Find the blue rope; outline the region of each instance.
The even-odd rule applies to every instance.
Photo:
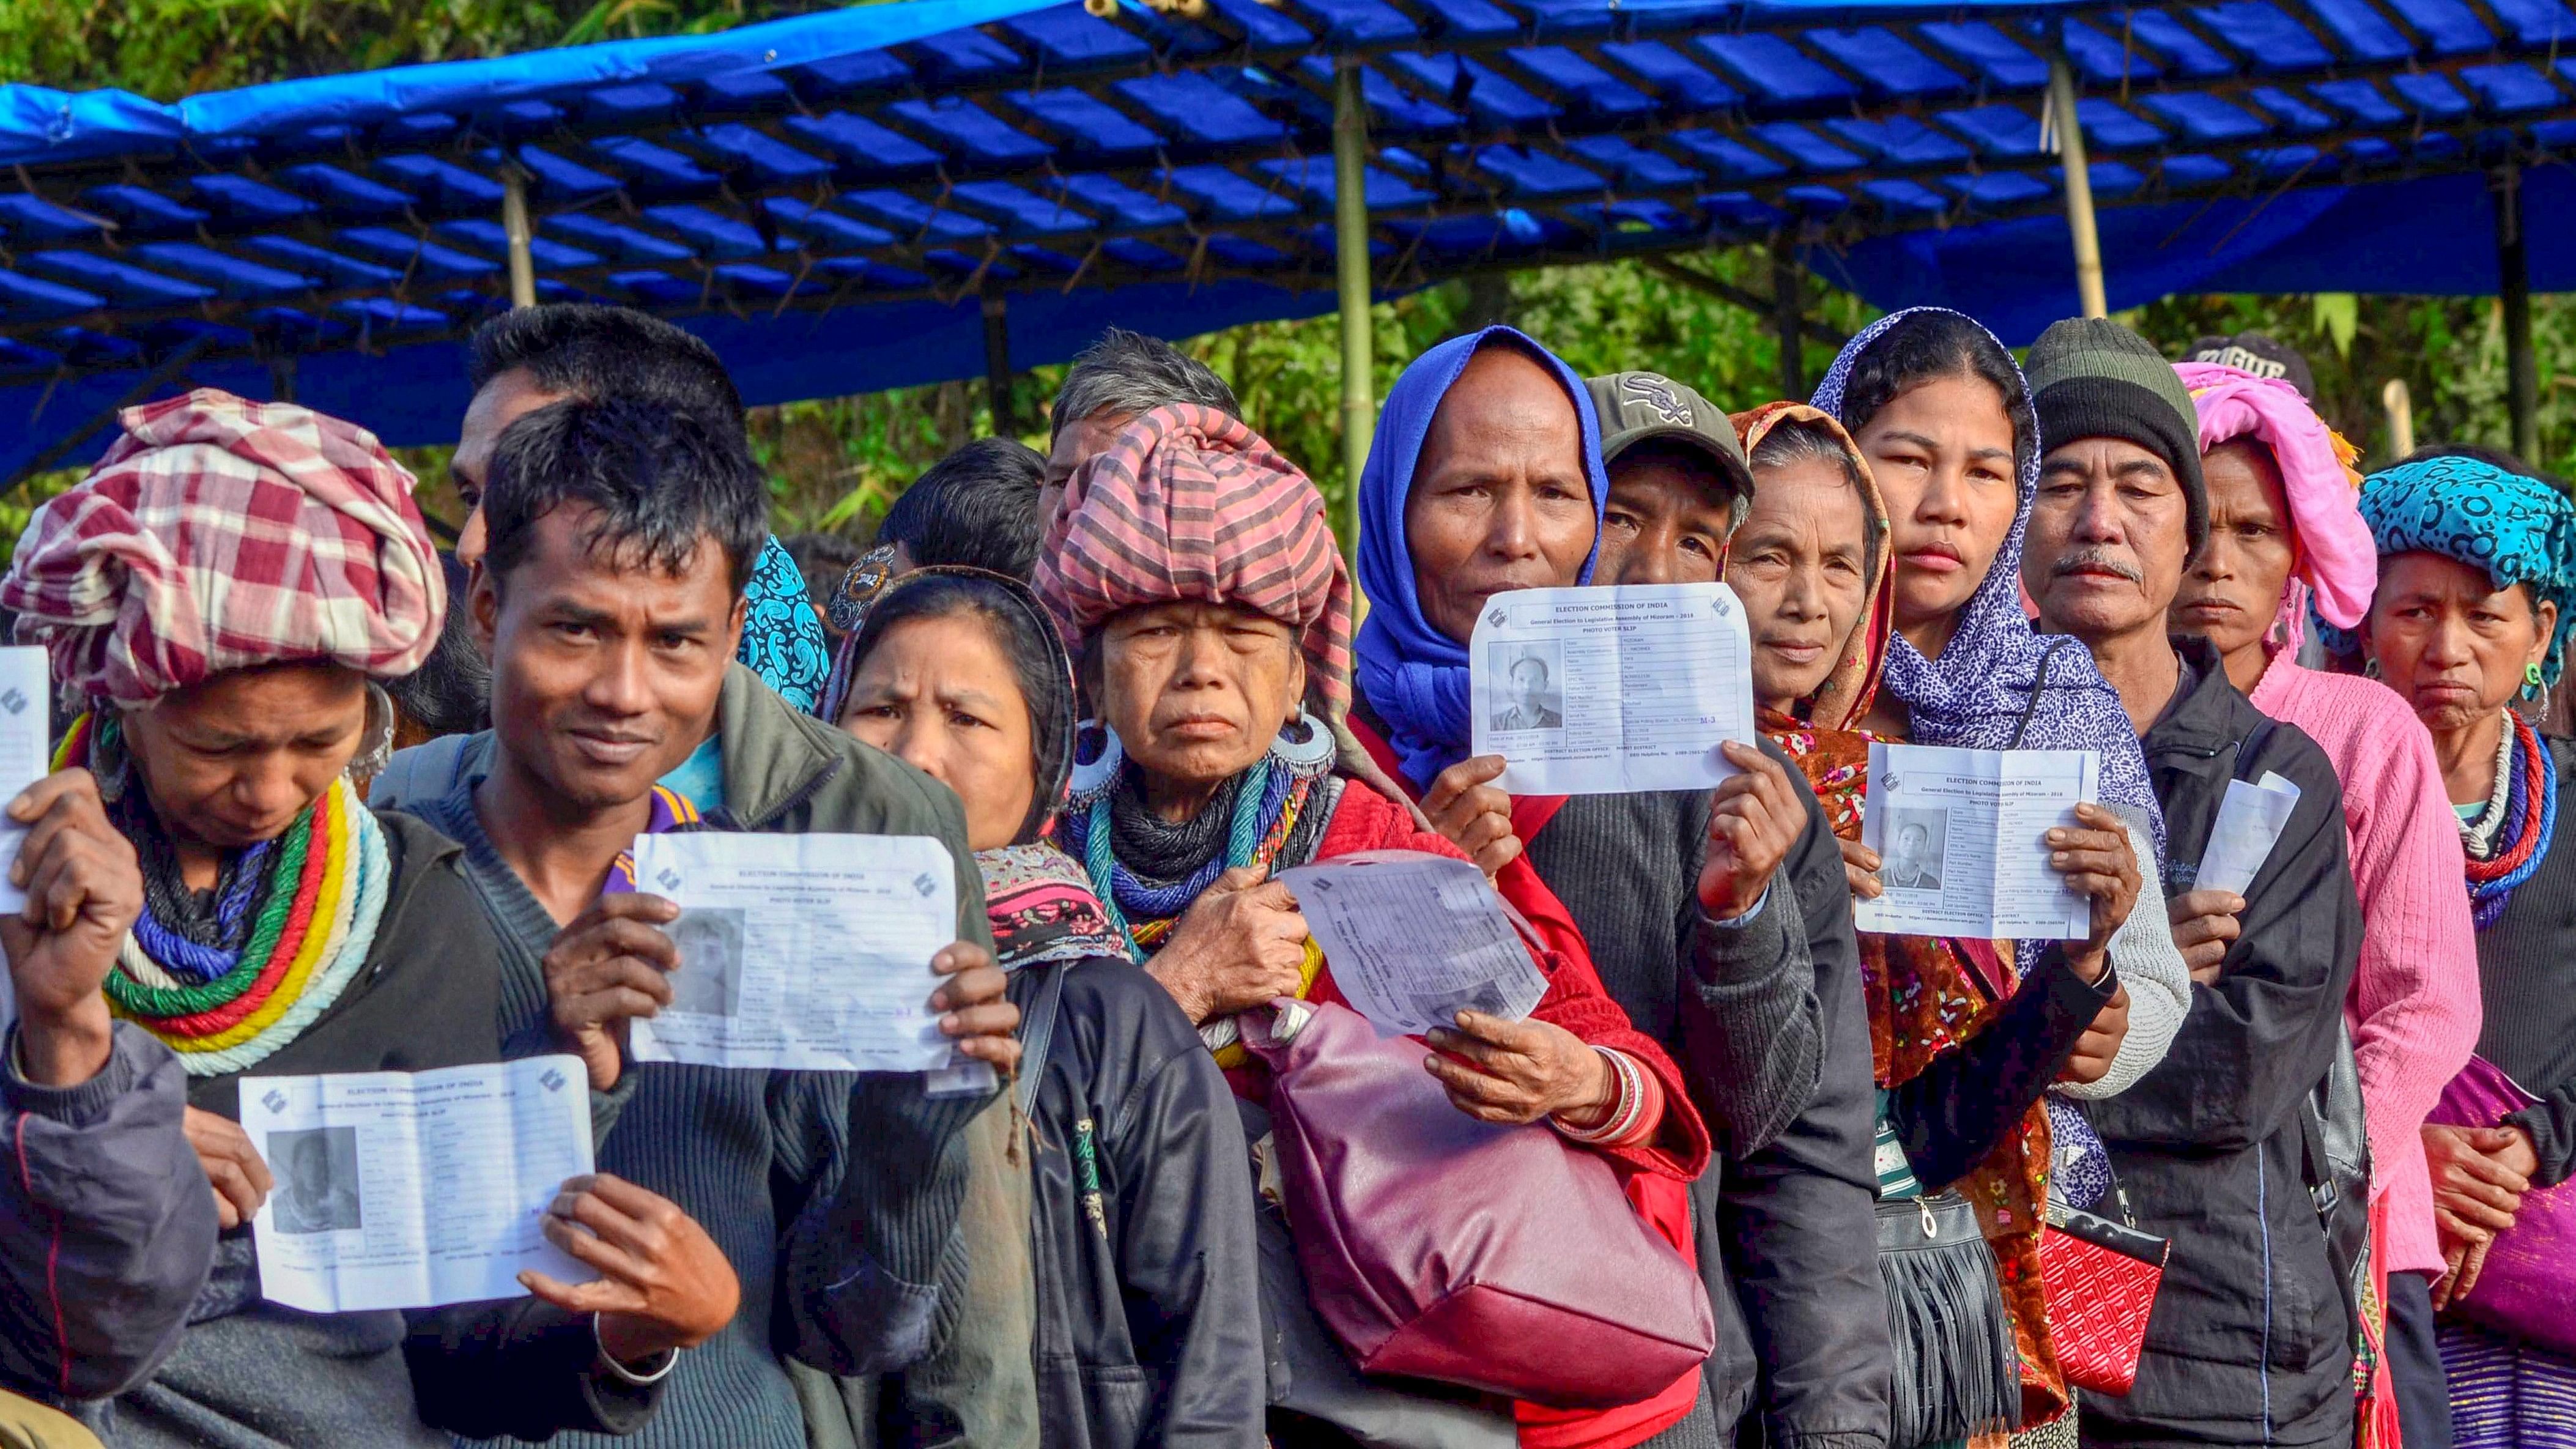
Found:
[[[188,938],[162,925],[148,897],[131,930],[146,956],[178,979],[197,985],[218,979],[238,967],[240,946],[246,942],[246,925],[254,899],[261,896],[269,873],[265,858],[273,841],[254,844],[237,865],[234,883],[218,904],[218,933],[222,939],[236,943],[229,947],[211,946]]]
[[[2539,834],[2529,857],[2511,873],[2472,889],[2474,930],[2491,928],[2507,906],[2511,892],[2536,874],[2553,843],[2558,801],[2555,765],[2547,757],[2535,731],[2527,741],[2517,721],[2507,721],[2514,737],[2513,752],[2507,766],[2509,773],[2508,813],[2503,840],[2518,840],[2529,813],[2528,787],[2523,783],[2532,749],[2544,751],[2541,762],[2542,792]]]
[[[1129,922],[1130,907],[1149,920],[1169,919],[1187,909],[1225,870],[1251,863],[1269,824],[1276,821],[1295,782],[1291,771],[1275,768],[1272,757],[1264,755],[1238,790],[1230,823],[1227,850],[1178,883],[1160,887],[1147,885],[1115,859],[1112,843],[1111,802],[1119,786],[1118,780],[1101,790],[1086,813],[1068,819],[1068,834],[1078,829],[1085,868],[1113,926],[1118,930],[1132,959],[1141,964],[1147,955],[1135,938]]]

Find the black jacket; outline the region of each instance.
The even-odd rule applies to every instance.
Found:
[[[2183,640],[2182,687],[2141,742],[2168,831],[2164,878],[2175,895],[2188,889],[2230,779],[2278,772],[2302,792],[2288,824],[2247,892],[2241,935],[2228,949],[2217,985],[2195,985],[2190,1012],[2163,1062],[2124,1093],[2089,1107],[2141,1226],[2173,1241],[2135,1389],[2127,1398],[2084,1396],[2082,1430],[2087,1443],[2347,1445],[2353,1436],[2352,1325],[2307,1183],[2308,1099],[2330,1068],[2342,1028],[2341,1005],[2357,961],[2362,923],[2349,869],[2340,787],[2327,755],[2294,725],[2273,724],[2250,760],[2241,746],[2266,720],[2231,684],[2207,644]]]
[[[1042,1439],[1045,1449],[1140,1449],[1164,1445],[1260,1449],[1267,1392],[1252,1188],[1246,1146],[1232,1091],[1199,1036],[1168,993],[1128,961],[1102,958],[1016,970],[1009,991],[1026,1020],[1051,975],[1065,978],[1031,1120],[1033,1258],[1037,1287],[1035,1359]]]

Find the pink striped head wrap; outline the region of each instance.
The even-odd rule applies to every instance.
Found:
[[[412,496],[414,480],[365,429],[291,404],[249,402],[220,390],[202,389],[121,413],[122,434],[82,482],[36,510],[0,583],[0,605],[17,613],[19,638],[48,646],[56,684],[74,697],[136,708],[222,672],[276,663],[328,660],[382,679],[416,670],[438,638],[446,602],[443,570]]]
[[[1032,583],[1075,652],[1103,621],[1130,608],[1179,600],[1246,606],[1295,630],[1310,673],[1310,688],[1338,718],[1350,705],[1352,595],[1349,576],[1326,518],[1325,500],[1310,480],[1242,422],[1207,406],[1173,405],[1143,413],[1126,426],[1108,450],[1084,464],[1071,478],[1040,552]]]
[[[2186,362],[2175,365],[2195,404],[2202,453],[2226,442],[2250,437],[2270,450],[2280,469],[2300,559],[2277,616],[2294,643],[2302,630],[2304,593],[2312,589],[2319,617],[2340,628],[2352,628],[2367,610],[2376,587],[2378,560],[2374,539],[2358,508],[2357,449],[2332,430],[2291,384],[2218,364]]]

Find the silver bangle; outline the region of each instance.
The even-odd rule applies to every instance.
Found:
[[[640,1373],[627,1367],[606,1349],[600,1334],[600,1316],[594,1312],[592,1319],[594,1342],[599,1362],[616,1378],[629,1385],[640,1387],[651,1386],[666,1378],[676,1366],[681,1350],[675,1347],[662,1351],[660,1365],[648,1371]]]

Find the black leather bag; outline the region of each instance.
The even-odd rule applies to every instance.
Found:
[[[1878,1263],[1886,1295],[1895,1362],[1889,1444],[1899,1449],[2010,1430],[2018,1420],[2022,1405],[2019,1358],[1994,1259],[1971,1203],[1957,1192],[1946,1191],[1909,1200],[1887,1200],[1877,1204]]]

